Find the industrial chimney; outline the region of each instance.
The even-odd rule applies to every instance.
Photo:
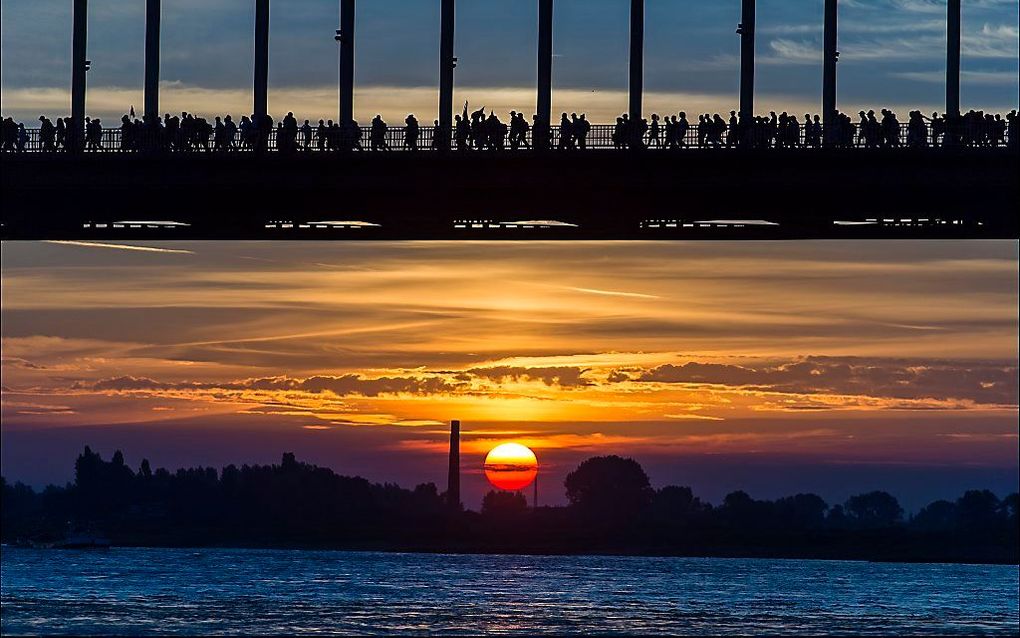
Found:
[[[460,455],[459,450],[460,420],[452,420],[450,432],[449,471],[448,479],[447,500],[448,505],[453,509],[458,510],[462,507],[460,495]]]

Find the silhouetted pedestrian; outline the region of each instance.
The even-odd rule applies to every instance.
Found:
[[[56,148],[55,138],[56,130],[52,122],[46,116],[40,116],[40,131],[39,135],[40,141],[40,150],[44,152],[54,152]]]
[[[420,132],[418,120],[416,118],[413,114],[409,114],[405,119],[404,144],[405,149],[413,151],[418,150],[418,140]]]

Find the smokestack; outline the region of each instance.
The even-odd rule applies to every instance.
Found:
[[[533,497],[533,509],[537,509],[538,505],[538,476],[536,475],[533,486],[534,486]]]
[[[450,439],[449,466],[447,497],[448,505],[452,508],[458,510],[462,507],[460,495],[460,455],[459,446],[460,424],[459,420],[451,420]]]

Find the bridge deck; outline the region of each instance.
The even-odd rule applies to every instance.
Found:
[[[533,153],[366,154],[268,156],[197,154],[150,156],[127,154],[85,155],[20,154],[1,157],[3,238],[79,238],[522,239],[701,239],[946,237],[1020,238],[1017,210],[1020,193],[1020,156],[1013,150],[976,148],[953,150],[775,149],[748,151]]]

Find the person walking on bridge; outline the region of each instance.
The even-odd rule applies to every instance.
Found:
[[[899,136],[900,132],[900,126],[895,114],[890,110],[882,108],[881,133],[880,141],[883,147],[896,148],[900,146]]]
[[[102,139],[103,129],[99,118],[92,119],[86,118],[86,125],[85,129],[86,139],[86,150],[95,151],[102,151]]]
[[[46,116],[40,116],[40,147],[43,152],[52,152],[56,150],[55,137],[56,130],[52,122]]]
[[[658,114],[653,113],[651,117],[651,122],[648,129],[648,148],[661,148],[662,146],[660,135],[660,125],[659,121],[660,119]]]
[[[378,113],[373,119],[371,124],[370,139],[370,149],[374,151],[377,150],[392,150],[386,140],[386,134],[388,127]]]
[[[315,130],[316,149],[321,152],[326,149],[328,130],[323,119],[320,119]]]
[[[522,146],[530,150],[531,147],[527,140],[527,134],[529,126],[522,113],[511,111],[510,116],[509,134],[510,140],[510,146],[512,150],[519,150]]]
[[[300,129],[302,141],[303,150],[307,152],[311,151],[313,130],[309,120],[306,119]]]
[[[591,124],[587,119],[585,113],[581,113],[578,118],[577,124],[576,125],[578,129],[576,133],[577,147],[580,150],[586,150],[587,146],[587,138],[591,130]]]
[[[414,114],[409,114],[405,119],[404,148],[413,151],[418,151],[418,141],[420,133],[419,123]]]
[[[559,131],[559,139],[558,148],[562,150],[567,150],[571,148],[573,141],[571,123],[565,111],[561,116]]]
[[[470,146],[469,141],[471,132],[469,124],[466,117],[461,115],[455,115],[455,131],[454,131],[456,151],[466,151],[470,150]],[[435,136],[436,141],[441,145],[442,141],[437,119],[436,123]]]

